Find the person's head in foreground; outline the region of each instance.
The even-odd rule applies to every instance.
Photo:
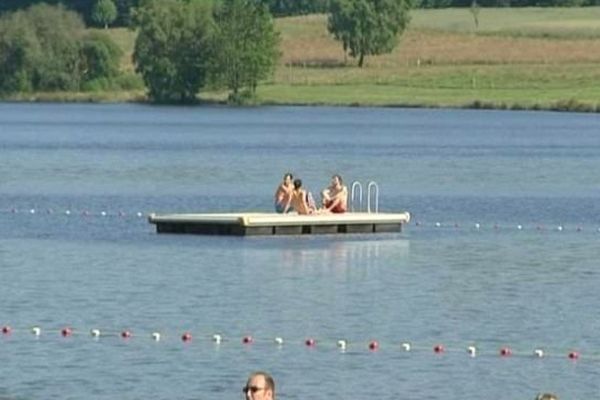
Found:
[[[558,400],[558,396],[554,395],[556,394],[548,393],[539,393],[535,399],[536,400]]]
[[[262,371],[258,371],[251,374],[248,379],[243,391],[246,400],[275,400],[275,384],[273,378],[267,373]]]

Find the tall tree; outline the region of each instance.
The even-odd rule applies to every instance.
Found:
[[[84,33],[84,24],[81,18],[77,13],[67,10],[61,6],[50,6],[42,3],[31,7],[26,11],[27,19],[35,35],[40,49],[39,55],[35,62],[32,75],[32,87],[37,90],[78,90],[80,82],[80,57],[81,39]]]
[[[117,17],[117,8],[115,4],[112,0],[99,0],[95,3],[91,16],[92,20],[99,25],[104,26],[105,29],[107,29],[109,24],[113,23]]]
[[[31,80],[36,61],[40,56],[41,49],[35,33],[26,17],[24,11],[11,14],[0,17],[0,93],[26,92],[32,90],[32,85]]]
[[[141,74],[148,90],[149,97],[156,102],[166,103],[179,102],[183,103],[195,101],[196,95],[206,82],[207,68],[213,29],[212,5],[204,0],[146,0],[141,3],[134,13],[134,23],[138,30],[133,56],[137,72]]]
[[[214,81],[230,90],[230,101],[237,102],[243,100],[239,95],[253,97],[259,81],[268,78],[272,73],[279,56],[279,35],[274,26],[273,20],[266,6],[259,1],[253,0],[225,0],[216,8],[215,19],[217,30],[214,42],[213,63],[212,68]]]
[[[409,13],[411,6],[410,0],[331,0],[328,22],[328,30],[337,40],[341,41],[345,52],[349,52],[350,56],[358,59],[358,67],[363,66],[365,56],[382,54],[391,52],[397,44],[398,37],[404,30],[408,24],[410,18]]]

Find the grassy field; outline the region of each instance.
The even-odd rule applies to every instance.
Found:
[[[470,9],[413,10],[410,27],[403,35],[397,48],[390,54],[366,58],[366,67],[358,68],[354,59],[345,57],[340,43],[333,40],[326,30],[326,15],[316,15],[278,19],[276,23],[282,38],[282,57],[273,79],[258,87],[258,103],[279,104],[311,104],[510,108],[600,111],[600,7],[586,8],[525,8],[479,9],[477,28]],[[133,51],[134,32],[126,29],[108,30],[124,51],[123,70],[133,74],[131,55]],[[140,90],[124,93],[87,93],[73,99],[106,100],[114,96],[114,100],[139,100],[143,94]],[[203,93],[201,97],[210,100],[223,100],[224,93]]]
[[[325,15],[280,19],[277,24],[282,34],[282,59],[273,81],[260,87],[259,95],[262,102],[297,104],[337,104],[444,107],[473,107],[596,110],[600,104],[600,22],[600,8],[546,9],[526,8],[522,9],[479,9],[479,27],[475,27],[473,16],[468,9],[417,10],[412,13],[412,22],[395,51],[391,54],[368,58],[366,68],[357,68],[354,60],[345,58],[341,46],[327,35]]]

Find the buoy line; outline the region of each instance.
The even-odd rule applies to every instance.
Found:
[[[393,351],[405,353],[428,353],[440,356],[449,353],[462,353],[471,358],[486,356],[494,356],[504,358],[512,357],[545,358],[566,358],[575,362],[583,358],[578,350],[559,350],[549,351],[539,347],[527,350],[517,350],[507,345],[496,349],[471,344],[466,346],[447,346],[441,343],[436,343],[432,345],[424,345],[408,341],[384,342],[372,339],[367,341],[350,341],[346,339],[318,339],[314,337],[287,339],[279,336],[271,338],[257,338],[250,335],[246,335],[239,337],[225,337],[219,333],[194,335],[192,331],[187,331],[177,334],[166,334],[157,331],[147,332],[134,332],[128,329],[120,330],[103,330],[96,328],[81,330],[68,326],[58,329],[43,330],[40,326],[34,326],[26,329],[20,328],[14,328],[9,325],[3,325],[0,330],[0,344],[8,344],[13,336],[26,334],[38,339],[43,335],[50,338],[60,338],[68,340],[78,337],[90,337],[95,340],[108,340],[112,338],[125,341],[134,340],[150,340],[156,342],[173,339],[188,344],[194,341],[200,343],[212,343],[219,346],[224,345],[232,346],[238,344],[244,347],[256,345],[272,345],[277,347],[288,346],[303,346],[310,349],[337,349],[342,352],[353,351],[367,351],[371,352],[388,351]],[[585,360],[600,361],[600,354],[589,353],[585,356]]]

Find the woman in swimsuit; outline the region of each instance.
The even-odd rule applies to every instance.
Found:
[[[298,214],[303,215],[313,214],[315,210],[309,206],[307,199],[307,193],[302,187],[302,182],[299,178],[293,181],[294,188],[291,197],[291,204],[295,211],[296,210]]]

